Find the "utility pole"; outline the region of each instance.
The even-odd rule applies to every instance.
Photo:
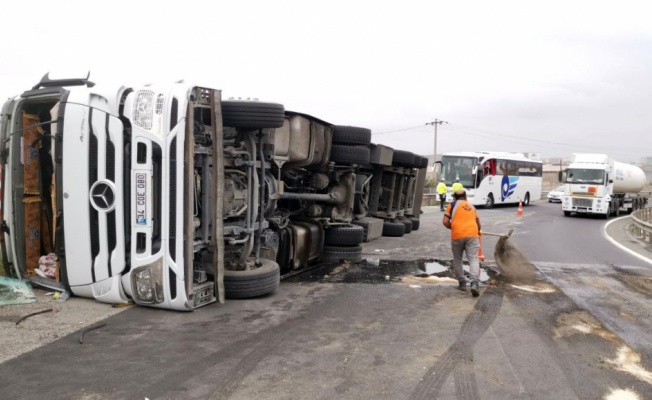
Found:
[[[439,120],[435,118],[433,122],[426,123],[426,125],[433,125],[434,127],[434,144],[433,163],[433,167],[436,160],[437,148],[437,129],[438,125],[447,124],[448,124],[448,122],[440,120]]]

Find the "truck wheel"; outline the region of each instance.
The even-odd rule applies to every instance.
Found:
[[[619,217],[620,213],[620,207],[617,203],[614,207],[614,215],[615,217]]]
[[[485,204],[485,208],[489,209],[493,208],[494,204],[495,204],[494,201],[493,194],[490,193],[487,197]]]
[[[224,270],[224,279],[225,297],[233,299],[257,297],[274,291],[279,287],[280,279],[280,270],[279,266],[276,262],[261,258],[261,266],[257,269],[241,271]]]
[[[413,231],[417,231],[419,229],[420,225],[420,221],[418,218],[414,217],[409,217],[411,218],[407,218],[412,222],[412,229]]]
[[[362,258],[362,248],[359,244],[355,246],[324,246],[322,251],[321,260],[325,262],[338,262],[343,260],[352,261],[360,261]]]
[[[345,246],[358,245],[362,243],[364,239],[364,230],[363,226],[351,225],[345,226],[336,226],[326,230],[324,242],[327,245],[341,245]]]
[[[383,229],[382,234],[383,236],[394,237],[402,237],[405,233],[405,224],[393,222],[385,221],[383,225]]]
[[[412,221],[411,221],[407,219],[401,219],[403,220],[398,220],[399,223],[403,223],[405,226],[405,234],[407,234],[411,233],[413,228],[412,225]]]
[[[428,159],[426,157],[420,156],[415,156],[415,163],[413,164],[414,168],[416,168],[418,169],[427,167],[428,163]]]
[[[357,127],[349,126],[334,126],[333,131],[332,143],[337,144],[362,145],[369,145],[371,142],[371,130],[366,128]]]
[[[283,127],[285,113],[283,104],[254,101],[232,100],[222,101],[223,125],[229,127],[251,129],[278,128]]]
[[[393,153],[392,165],[397,166],[412,167],[415,161],[415,155],[411,152],[399,150],[394,150]]]
[[[570,217],[571,215],[571,211],[564,211],[564,216],[566,217]]]
[[[353,146],[332,144],[331,150],[330,161],[331,161],[337,164],[352,164],[365,165],[369,164],[370,158],[370,148],[363,146]]]

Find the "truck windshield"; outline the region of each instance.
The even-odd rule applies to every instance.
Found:
[[[581,183],[600,184],[604,184],[604,171],[599,169],[568,169],[567,174],[566,183]]]
[[[475,180],[472,171],[473,167],[479,160],[475,157],[444,156],[442,158],[442,168],[441,177],[445,179],[445,183],[449,186],[458,178],[460,179],[460,183],[466,188],[475,188]]]

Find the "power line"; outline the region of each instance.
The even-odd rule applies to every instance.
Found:
[[[377,135],[391,133],[405,131],[420,128],[422,128],[426,125],[419,125],[417,126],[409,127],[400,129],[387,131],[381,132],[372,133],[372,135]]]
[[[600,146],[588,144],[578,144],[558,142],[537,139],[529,138],[525,138],[520,136],[504,134],[488,130],[480,129],[457,124],[450,124],[453,125],[449,129],[475,136],[491,138],[498,137],[503,137],[512,140],[516,139],[517,142],[528,144],[532,142],[556,146],[567,147],[580,147],[604,150],[606,146]],[[610,151],[627,152],[632,152],[632,149],[614,148],[609,146]],[[467,129],[457,128],[459,126]],[[543,147],[549,147],[548,145]]]
[[[495,139],[496,137],[508,139],[523,144],[531,144],[534,142],[541,146],[554,149],[578,147],[597,149],[605,152],[605,146],[600,146],[583,143],[584,144],[578,144],[559,142],[530,138],[502,133],[486,129],[473,127],[455,123],[450,123],[443,121],[435,120],[435,122],[426,123],[425,125],[432,125],[436,122],[440,122],[448,124],[447,129],[448,129],[473,136],[489,138]],[[372,135],[376,135],[407,131],[424,127],[424,125],[418,125],[394,130],[372,133]],[[637,152],[631,149],[615,148],[608,146],[609,151],[623,153]]]

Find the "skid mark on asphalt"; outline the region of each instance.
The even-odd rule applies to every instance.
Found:
[[[279,330],[270,337],[266,337],[265,340],[262,340],[244,357],[229,372],[223,379],[223,383],[216,385],[220,388],[211,394],[208,398],[212,400],[217,400],[228,399],[237,389],[242,381],[252,373],[261,361],[269,356],[273,351],[279,347],[288,335],[287,331]]]
[[[192,361],[189,365],[183,366],[163,376],[160,380],[141,390],[141,394],[135,398],[175,398],[175,391],[187,384],[191,378],[195,376],[192,371],[214,368],[218,362],[236,359],[239,361],[227,373],[221,376],[210,376],[210,386],[220,388],[205,398],[214,399],[225,399],[231,396],[246,377],[252,373],[260,362],[272,354],[288,336],[288,325],[292,325],[297,320],[290,320],[284,323],[261,331],[234,343],[201,359]],[[250,349],[244,357],[242,356],[246,349]]]
[[[476,303],[473,312],[465,319],[457,340],[427,372],[419,383],[410,397],[411,400],[424,399],[432,399],[437,397],[443,385],[449,377],[450,373],[454,371],[456,397],[467,399],[481,399],[473,369],[473,347],[491,325],[497,316],[502,306],[504,289],[501,285],[496,287],[488,287]]]

